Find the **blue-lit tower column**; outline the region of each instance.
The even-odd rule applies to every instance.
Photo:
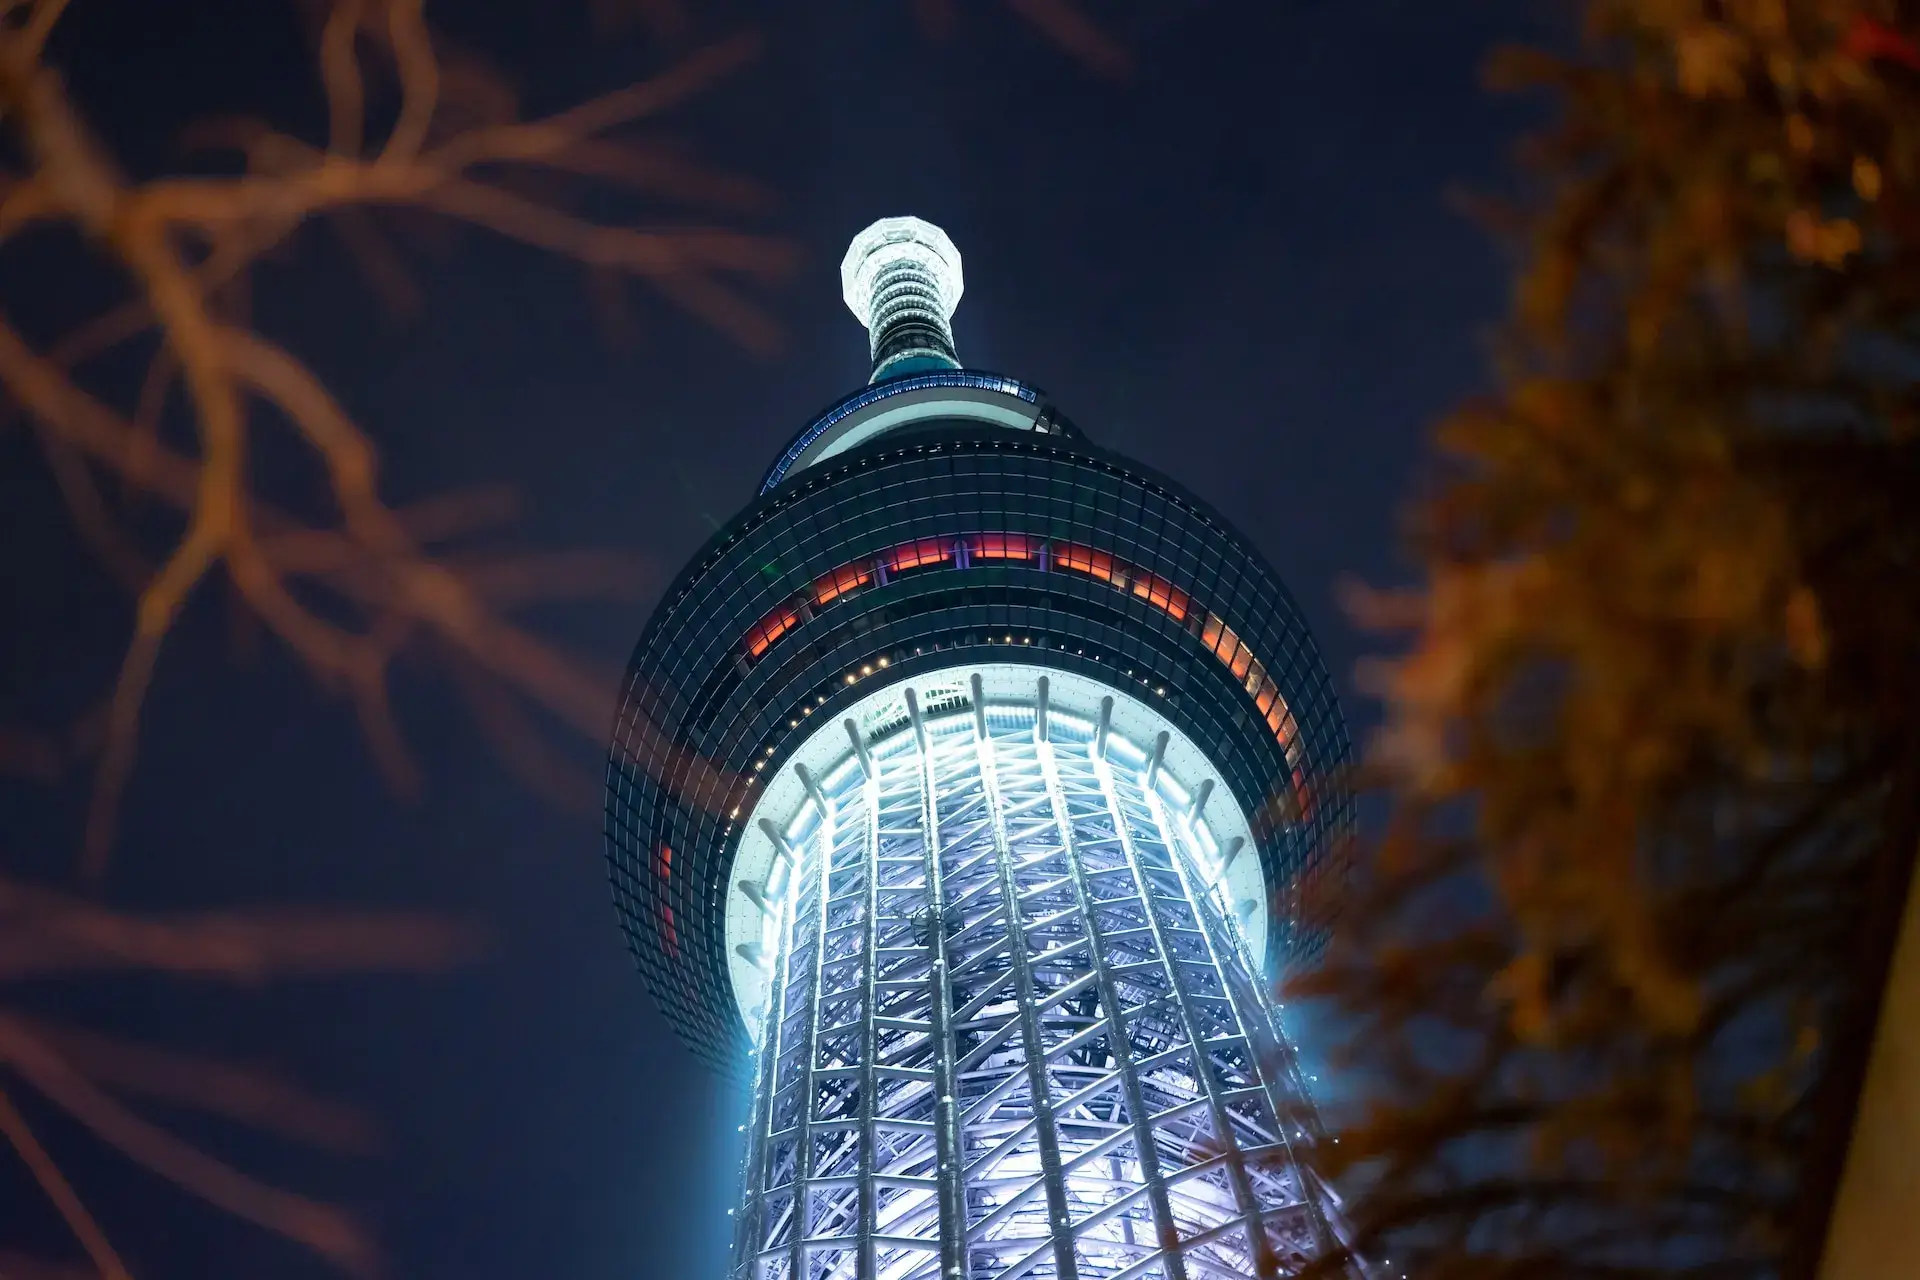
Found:
[[[949,322],[962,290],[959,253],[939,228],[904,217],[879,221],[856,238],[842,267],[847,302],[870,331],[874,378],[795,436],[747,509],[707,545],[669,591],[634,652],[609,762],[607,845],[620,922],[655,995],[695,1052],[753,1082],[732,1270],[742,1280],[1286,1275],[1337,1238],[1336,1206],[1294,1156],[1313,1114],[1268,991],[1275,970],[1311,955],[1319,939],[1298,925],[1299,902],[1352,816],[1321,784],[1348,756],[1348,741],[1313,641],[1271,570],[1222,520],[1170,481],[1089,442],[1028,384],[959,366]]]

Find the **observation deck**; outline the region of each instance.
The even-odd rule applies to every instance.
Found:
[[[666,593],[629,663],[608,769],[607,848],[620,924],[654,995],[694,1052],[720,1068],[738,1071],[747,1039],[727,938],[727,908],[748,812],[820,721],[839,718],[879,680],[896,681],[1016,651],[1034,667],[1100,680],[1143,696],[1189,739],[1206,744],[1218,779],[1249,811],[1251,845],[1263,878],[1256,962],[1267,972],[1314,955],[1320,940],[1296,920],[1307,881],[1327,872],[1352,807],[1327,784],[1351,756],[1327,671],[1297,606],[1261,556],[1220,517],[1175,482],[1094,444],[1070,426],[1046,432],[953,415],[945,387],[930,387],[932,408],[807,466],[770,476],[771,486],[710,540]],[[1031,420],[1062,421],[1036,391]],[[911,391],[865,402],[856,413],[906,399]]]

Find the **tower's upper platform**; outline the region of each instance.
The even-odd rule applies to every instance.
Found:
[[[760,962],[735,929],[757,917],[752,862],[778,845],[749,821],[766,795],[799,787],[812,750],[859,748],[820,730],[896,704],[891,688],[958,689],[928,715],[977,710],[962,673],[1017,666],[1022,689],[1049,674],[1056,700],[1105,687],[1113,696],[1115,732],[1151,742],[1164,720],[1168,741],[1194,743],[1193,760],[1169,758],[1165,776],[1244,815],[1245,848],[1228,895],[1265,967],[1312,956],[1318,942],[1299,914],[1310,881],[1332,866],[1353,810],[1330,782],[1351,754],[1329,675],[1301,615],[1270,565],[1222,518],[1172,480],[1085,439],[1030,383],[958,366],[946,322],[960,289],[958,259],[945,235],[919,220],[885,220],[861,235],[847,259],[848,303],[873,327],[876,380],[822,413],[792,439],[752,502],[701,549],[663,597],[632,655],[608,764],[606,840],[616,905],[630,945],[663,1009],[697,1053],[729,1069],[743,1059],[741,1008],[755,998],[741,971]],[[1075,713],[1100,715],[1097,696]]]
[[[853,392],[819,414],[794,437],[762,478],[759,493],[766,494],[794,475],[887,433],[948,422],[974,424],[984,428],[1076,437],[1080,433],[1048,405],[1041,389],[998,373],[952,367],[892,377]]]

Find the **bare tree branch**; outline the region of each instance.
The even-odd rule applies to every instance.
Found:
[[[0,35],[0,106],[34,167],[6,191],[0,227],[15,232],[34,222],[70,221],[125,270],[134,296],[42,355],[10,328],[0,331],[0,383],[35,420],[82,532],[137,593],[133,631],[111,695],[87,829],[85,869],[99,874],[140,736],[140,711],[165,639],[206,577],[222,571],[249,609],[326,684],[351,698],[382,770],[404,787],[418,784],[386,691],[391,662],[408,643],[430,636],[465,654],[473,667],[598,737],[606,693],[496,614],[527,591],[467,576],[430,557],[380,495],[374,444],[311,371],[270,339],[217,313],[216,298],[245,281],[250,265],[312,218],[386,207],[425,210],[603,270],[648,280],[683,306],[757,348],[772,345],[773,327],[718,275],[769,276],[785,267],[785,249],[758,238],[720,230],[661,230],[597,223],[495,184],[487,175],[512,166],[546,166],[625,185],[737,197],[741,189],[608,136],[681,102],[757,54],[753,37],[722,42],[658,77],[540,120],[517,122],[492,112],[476,127],[440,127],[446,82],[418,0],[355,0],[331,6],[320,35],[320,74],[333,112],[325,151],[257,124],[228,134],[250,157],[246,175],[125,181],[78,114],[27,32]],[[343,522],[326,568],[313,564],[314,541],[249,487],[247,460],[254,435],[270,420],[290,430],[322,460]],[[186,519],[180,537],[151,565],[121,529],[91,476],[95,467],[116,474],[129,491],[162,498]],[[161,339],[130,414],[123,417],[73,381],[85,361],[151,331]],[[389,59],[398,82],[399,109],[385,137],[368,156],[369,53]],[[197,436],[193,457],[164,446],[159,427],[176,383]],[[313,610],[294,578],[316,579],[363,616],[358,630]],[[306,547],[308,573],[285,558]]]

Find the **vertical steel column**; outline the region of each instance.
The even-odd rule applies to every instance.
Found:
[[[759,1260],[769,1225],[765,1220],[765,1158],[771,1142],[773,1092],[778,1073],[777,1034],[789,973],[791,949],[783,945],[774,963],[773,981],[763,1013],[759,1049],[760,1058],[747,1128],[749,1136],[743,1170],[745,1199],[735,1223],[731,1274],[735,1280],[756,1280]],[[783,933],[787,922],[783,919],[776,921],[776,938]]]
[[[808,1280],[807,1239],[812,1227],[810,1178],[813,1166],[812,1116],[816,1092],[815,1077],[823,969],[827,947],[833,829],[833,806],[822,802],[820,822],[816,832],[817,918],[814,927],[814,952],[801,1042],[800,1097],[796,1121],[796,1158],[794,1180],[794,1213],[789,1280]],[[795,866],[796,877],[809,868]]]
[[[858,1280],[876,1280],[876,1198],[874,1167],[877,1134],[875,1129],[877,1040],[879,867],[879,798],[877,781],[869,778],[862,785],[868,815],[862,834],[866,894],[862,934],[863,976],[860,1076],[858,1118],[860,1149],[857,1156],[858,1202]]]
[[[1060,780],[1052,743],[1043,741],[1037,745],[1038,758],[1063,844],[1078,906],[1087,933],[1098,989],[1109,1027],[1109,1045],[1120,1076],[1132,1129],[1135,1133],[1141,1170],[1169,1280],[1186,1280],[1186,1266],[1178,1247],[1178,1234],[1169,1203],[1150,1122],[1152,1118],[1143,1095],[1118,992],[1107,961],[1108,946],[1095,916],[1094,901],[1081,858],[1072,817]]]
[[[1051,1101],[1046,1046],[1040,1030],[1023,913],[1007,837],[1003,807],[996,774],[993,741],[990,735],[975,745],[992,826],[995,860],[1010,941],[1009,957],[1013,969],[1027,1072],[1036,1126],[1057,1276],[1062,1280],[1077,1280],[1078,1271],[1071,1228],[1071,1216],[1059,1149],[1057,1128]]]
[[[1287,1083],[1287,1094],[1299,1104],[1290,1110],[1283,1109],[1278,1081],[1269,1081],[1268,1089],[1287,1160],[1296,1173],[1302,1197],[1307,1206],[1317,1250],[1323,1253],[1345,1247],[1326,1212],[1316,1177],[1302,1158],[1286,1126],[1289,1120],[1304,1124],[1309,1131],[1309,1146],[1325,1142],[1326,1135],[1298,1064],[1296,1051],[1278,1021],[1278,1010],[1262,1000],[1263,1022],[1271,1037],[1272,1053]],[[1343,1268],[1343,1274],[1352,1275],[1362,1263],[1356,1258],[1353,1265]],[[1270,1079],[1270,1073],[1262,1065],[1263,1079]],[[1267,1059],[1257,1057],[1255,1061],[1264,1063]]]
[[[1143,873],[1132,830],[1120,805],[1117,781],[1104,760],[1095,764],[1103,776],[1103,787],[1117,834],[1125,850],[1144,904],[1146,922],[1153,936],[1173,992],[1183,1034],[1193,1048],[1195,1073],[1203,1089],[1216,1134],[1223,1146],[1223,1153],[1259,1275],[1277,1275],[1277,1264],[1266,1241],[1261,1210],[1256,1198],[1225,1106],[1215,1068],[1172,948],[1169,944],[1159,902]],[[1160,838],[1176,868],[1179,855],[1175,837],[1159,821],[1156,810],[1148,805],[1147,812],[1160,828]],[[1184,896],[1197,917],[1201,909],[1188,890]],[[1158,765],[1163,751],[1156,749],[1150,767]],[[1150,792],[1142,785],[1143,797]]]
[[[1308,1180],[1311,1176],[1297,1153],[1287,1125],[1294,1119],[1273,1073],[1276,1065],[1289,1072],[1293,1088],[1288,1091],[1296,1097],[1304,1097],[1305,1089],[1292,1062],[1291,1048],[1273,1020],[1271,1006],[1250,988],[1251,980],[1241,981],[1240,947],[1229,938],[1220,937],[1225,921],[1214,919],[1211,913],[1199,912],[1198,917],[1207,950],[1227,987],[1236,1023],[1248,1041],[1252,1066],[1274,1112],[1277,1138],[1289,1167],[1294,1171],[1319,1252],[1328,1252],[1337,1247],[1331,1227]],[[1196,876],[1178,851],[1183,845],[1167,840],[1175,870],[1190,900],[1194,900]],[[1155,793],[1145,793],[1150,811],[1164,833],[1169,828],[1169,816]],[[1272,1053],[1264,1052],[1246,1024],[1250,1013],[1260,1018],[1262,1030],[1270,1037]],[[1272,1054],[1285,1054],[1285,1061],[1275,1063]]]
[[[930,741],[923,750],[917,742],[913,756],[921,774],[923,841],[929,899],[928,946],[932,954],[930,982],[932,1035],[935,1042],[936,1136],[941,1280],[966,1280],[968,1270],[966,1198],[962,1167],[946,922],[947,908],[943,881],[935,768]]]

